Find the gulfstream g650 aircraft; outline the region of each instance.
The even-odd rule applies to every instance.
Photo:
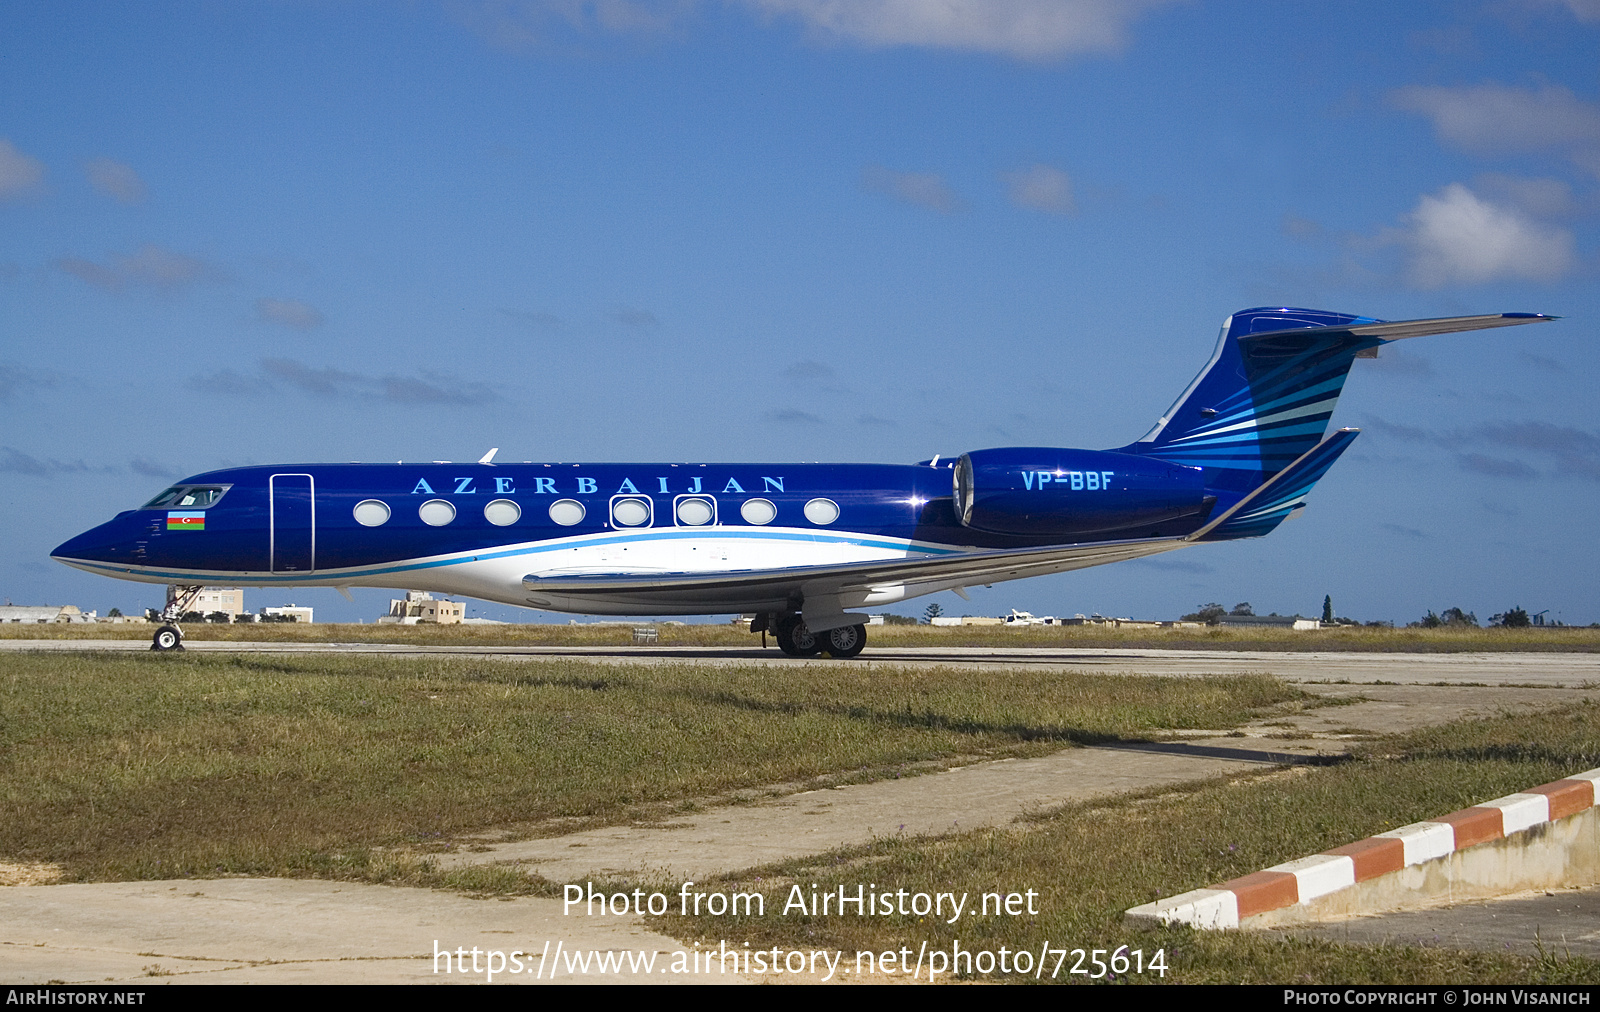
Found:
[[[169,604],[154,647],[181,646],[176,619],[203,585],[378,587],[436,591],[549,610],[595,614],[668,615],[754,612],[752,631],[772,630],[787,654],[853,657],[865,645],[864,615],[850,611],[941,591],[1072,570],[1210,542],[1265,535],[1303,506],[1307,493],[1358,435],[1354,428],[1325,432],[1352,362],[1397,339],[1552,320],[1539,314],[1506,314],[1395,322],[1303,309],[1256,308],[1229,317],[1208,364],[1143,438],[1111,450],[1028,447],[984,449],[912,465],[493,463],[494,451],[475,464],[326,464],[234,468],[197,475],[58,547],[52,556],[68,565],[113,577],[190,588]]]

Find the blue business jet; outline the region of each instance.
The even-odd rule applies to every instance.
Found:
[[[1303,507],[1308,492],[1356,438],[1358,429],[1326,430],[1352,362],[1400,338],[1549,321],[1542,314],[1504,314],[1395,322],[1304,309],[1256,307],[1227,318],[1209,363],[1145,437],[1113,450],[1005,446],[907,465],[494,463],[494,450],[475,464],[324,464],[232,468],[196,475],[58,547],[52,556],[69,566],[122,579],[179,586],[154,637],[154,649],[181,649],[178,618],[204,585],[373,587],[434,591],[550,610],[592,614],[672,615],[755,612],[752,632],[772,631],[787,655],[855,657],[865,645],[865,616],[849,609],[888,605],[930,593],[1085,568],[1209,542],[1265,535]]]

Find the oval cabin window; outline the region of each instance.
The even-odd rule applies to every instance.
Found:
[[[651,508],[648,500],[637,498],[620,498],[613,503],[611,513],[614,524],[623,527],[637,527],[650,522]]]
[[[548,511],[551,520],[560,526],[572,526],[581,523],[587,513],[582,503],[571,499],[562,499],[551,504]]]
[[[380,526],[387,522],[391,515],[391,511],[387,504],[378,500],[365,500],[356,504],[353,510],[354,519],[363,526],[370,527]]]
[[[816,498],[806,503],[803,511],[807,520],[816,525],[829,525],[838,519],[840,512],[838,505],[832,500],[824,498]]]
[[[748,523],[755,525],[763,525],[771,523],[776,517],[777,513],[775,505],[769,500],[762,498],[757,498],[746,501],[741,507],[741,517]]]
[[[437,527],[444,526],[452,523],[456,516],[456,509],[450,502],[443,500],[431,500],[419,506],[419,517],[426,524]]]
[[[510,500],[499,499],[489,502],[484,508],[484,517],[492,524],[496,526],[508,526],[517,522],[521,515],[521,510],[518,504]]]
[[[712,501],[707,498],[683,498],[677,503],[676,514],[679,523],[686,526],[700,526],[708,524],[714,519],[715,511]]]

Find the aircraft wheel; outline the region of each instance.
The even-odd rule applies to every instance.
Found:
[[[831,657],[838,659],[847,659],[857,657],[862,651],[866,642],[866,631],[864,625],[853,625],[833,629],[824,635],[824,648]]]
[[[180,629],[170,624],[161,626],[154,634],[151,649],[155,651],[163,651],[182,650],[182,634]]]
[[[780,649],[789,656],[802,657],[814,656],[821,652],[824,646],[821,638],[811,632],[806,628],[802,619],[797,616],[785,616],[779,620],[776,631],[776,636]]]

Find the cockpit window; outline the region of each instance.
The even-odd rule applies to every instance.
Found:
[[[216,504],[232,485],[182,485],[170,487],[141,507],[147,509],[205,509]]]

